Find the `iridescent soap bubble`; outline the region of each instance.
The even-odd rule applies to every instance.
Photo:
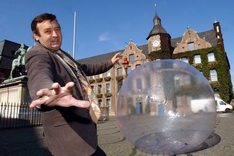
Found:
[[[166,154],[171,155],[185,153],[189,152],[199,147],[209,136],[213,131],[216,121],[216,104],[213,91],[209,84],[209,83],[202,73],[187,63],[176,60],[158,60],[143,64],[132,71],[125,81],[119,92],[117,111],[117,121],[121,131],[132,144],[139,150],[146,153],[159,154]]]

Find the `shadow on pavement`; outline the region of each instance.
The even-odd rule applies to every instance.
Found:
[[[42,137],[43,134],[42,127],[28,127],[26,128],[0,129],[0,156],[51,156],[51,155],[46,145],[44,137]],[[21,123],[21,121],[13,121],[16,123]],[[22,123],[24,122],[26,121],[22,121]]]
[[[212,147],[216,145],[221,141],[221,137],[218,135],[214,133],[212,133],[199,147],[194,150],[193,150],[188,153],[187,154],[199,151]]]

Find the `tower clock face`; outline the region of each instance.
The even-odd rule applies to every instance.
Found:
[[[152,43],[153,47],[158,47],[160,45],[160,41],[158,40],[154,40]]]

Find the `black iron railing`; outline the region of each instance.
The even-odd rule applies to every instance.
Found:
[[[22,104],[16,103],[0,103],[0,129],[7,129],[18,128],[27,127],[40,126],[42,125],[41,120],[41,112],[36,109],[33,109],[29,108],[29,103]],[[109,107],[101,107],[101,116],[99,120],[101,121],[105,121],[109,120]]]
[[[23,104],[15,103],[0,103],[0,129],[4,129],[17,128],[35,126],[41,126],[41,113],[36,109],[30,109],[28,103]]]

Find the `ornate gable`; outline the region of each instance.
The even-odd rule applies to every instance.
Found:
[[[147,57],[143,54],[141,49],[139,49],[137,45],[131,41],[130,41],[126,47],[122,55],[123,58],[125,58],[125,57],[129,59],[127,60],[130,60],[129,56],[132,55],[134,55],[134,61],[141,60],[145,60],[146,58]]]
[[[191,29],[192,28],[187,28],[186,32],[183,35],[182,39],[180,43],[177,43],[177,45],[173,52],[173,54],[181,53],[194,50],[201,49],[205,48],[212,47],[212,46],[209,42],[208,43],[204,37],[203,39],[198,36],[197,32]]]

